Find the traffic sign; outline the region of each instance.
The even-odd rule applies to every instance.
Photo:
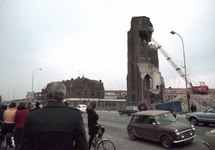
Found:
[[[187,98],[189,101],[191,97],[189,93],[187,94]]]

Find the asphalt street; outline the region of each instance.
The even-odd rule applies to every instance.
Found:
[[[101,125],[105,126],[105,133],[103,137],[112,141],[115,145],[117,149],[118,150],[140,150],[144,149],[151,150],[159,150],[164,149],[161,145],[160,143],[147,140],[143,139],[137,139],[136,141],[132,141],[130,140],[126,131],[126,128],[129,122],[130,122],[131,116],[124,115],[120,116],[118,112],[112,111],[95,111],[99,114],[99,119],[98,123]],[[187,144],[182,143],[174,145],[173,149],[182,150],[208,150],[208,149],[202,142],[203,137],[205,132],[209,131],[215,128],[215,126],[210,126],[206,127],[202,125],[198,125],[200,126],[196,126],[196,137],[192,143],[185,143]],[[185,119],[185,115],[178,115],[176,120],[182,122],[186,123],[189,122]],[[85,127],[87,135],[87,138],[89,138],[88,134],[87,121],[87,114],[83,114],[84,124],[85,122]]]

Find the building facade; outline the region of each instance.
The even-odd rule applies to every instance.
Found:
[[[86,99],[104,99],[104,88],[103,83],[100,79],[99,81],[95,80],[91,80],[87,78],[83,77],[82,78],[78,77],[79,78],[68,80],[63,80],[62,83],[64,83],[66,87],[67,91],[66,96],[66,98],[77,98],[81,100]],[[46,94],[45,89],[42,89],[41,92],[36,92],[35,95],[35,100],[47,101],[46,100]]]
[[[62,81],[62,83],[64,83],[67,89],[66,98],[96,98],[103,99],[104,97],[104,88],[103,83],[100,79],[99,81],[95,80],[91,80],[87,78],[83,77],[81,78],[79,77],[75,79],[72,78],[71,80]]]
[[[128,59],[127,66],[128,64],[127,85],[127,101],[140,101],[145,102],[149,105],[153,101],[159,100],[159,101],[164,99],[164,93],[165,87],[164,80],[159,71],[159,65],[157,48],[154,45],[150,44],[152,34],[154,30],[149,18],[142,16],[144,17],[133,17],[131,21],[131,27],[127,34],[128,43]]]

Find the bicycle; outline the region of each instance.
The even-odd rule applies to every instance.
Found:
[[[97,150],[116,150],[115,146],[110,140],[106,139],[102,139],[102,137],[104,133],[105,129],[104,126],[96,125],[98,128],[98,136],[95,136],[92,143],[91,150],[94,150],[92,149]]]
[[[11,148],[15,147],[14,138],[14,133],[12,132],[10,132],[6,134],[3,143],[2,141],[2,146],[3,148],[7,148],[9,146]]]
[[[7,149],[8,145],[10,148],[15,147],[14,137],[15,129],[12,130],[14,131],[9,132],[5,135],[4,139],[1,144],[0,146],[5,149]],[[3,125],[3,122],[1,121],[0,120],[1,124]],[[1,125],[1,130],[2,128],[2,127]]]

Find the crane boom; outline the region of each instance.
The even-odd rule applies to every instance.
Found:
[[[155,45],[157,48],[165,58],[170,64],[177,72],[182,78],[182,79],[186,81],[186,77],[184,73],[181,69],[172,59],[159,43],[154,39],[152,38],[148,32],[146,32],[151,39],[151,40]],[[209,89],[207,85],[204,85],[204,82],[200,81],[196,82],[196,81],[191,79],[190,78],[188,79],[187,77],[187,82],[193,91],[193,93],[207,94],[209,91]],[[194,82],[196,83],[201,85],[199,86],[193,86],[192,83],[193,81]],[[192,80],[192,82],[191,81]]]
[[[177,72],[182,78],[183,79],[186,81],[186,77],[184,73],[183,72],[180,67],[177,66],[177,65],[168,54],[162,47],[155,39],[151,38],[151,40],[156,46],[161,53],[166,59],[170,64]],[[192,87],[192,84],[189,80],[188,78],[187,80],[188,84]]]

